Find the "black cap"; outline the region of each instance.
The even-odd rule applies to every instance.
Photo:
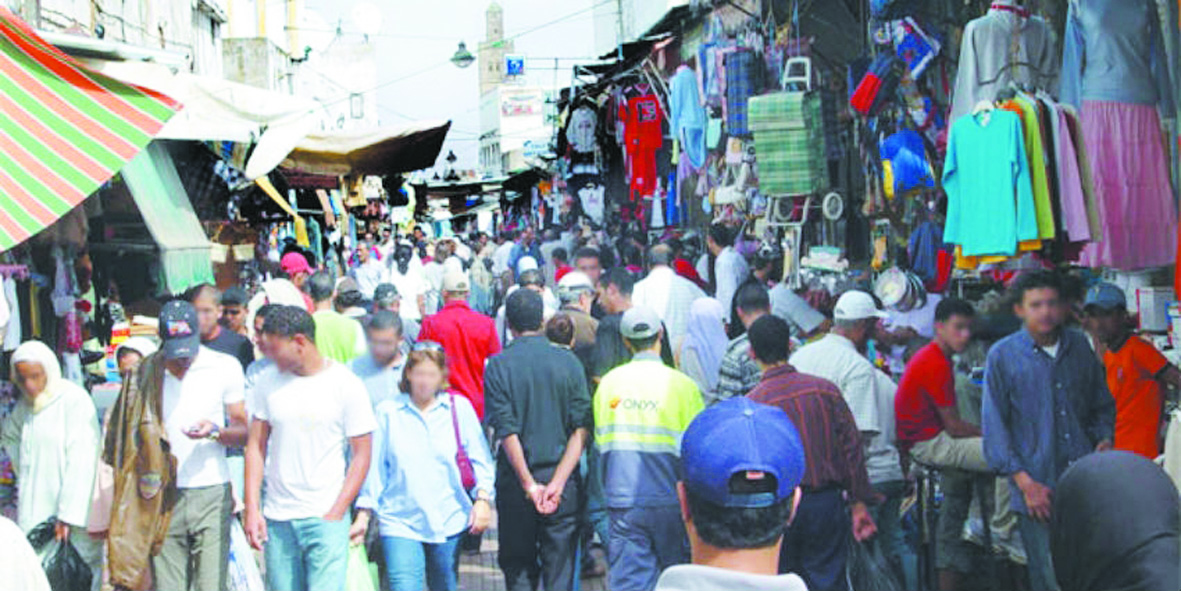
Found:
[[[248,295],[244,289],[236,285],[225,290],[221,295],[219,304],[224,305],[245,305],[249,299]]]
[[[377,286],[374,293],[374,301],[385,301],[390,302],[401,297],[395,285],[388,283],[382,283]]]
[[[196,309],[189,303],[182,300],[174,300],[165,304],[160,312],[158,333],[162,341],[162,350],[166,359],[191,358],[196,356],[200,345],[199,323]]]

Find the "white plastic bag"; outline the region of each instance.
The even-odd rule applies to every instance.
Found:
[[[228,571],[228,588],[232,591],[265,591],[265,586],[252,549],[247,541],[244,531],[238,520],[231,518],[230,545]]]

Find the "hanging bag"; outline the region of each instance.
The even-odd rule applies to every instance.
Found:
[[[465,491],[469,492],[476,487],[476,479],[473,466],[469,457],[463,445],[459,429],[455,400],[455,394],[449,391],[453,427],[457,444],[456,461],[460,474],[463,487]]]

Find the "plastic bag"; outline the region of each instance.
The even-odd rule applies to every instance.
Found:
[[[30,545],[43,557],[42,565],[52,591],[90,591],[92,583],[92,571],[68,539],[59,543],[55,538],[56,519],[52,518],[30,530],[27,536]]]
[[[350,545],[348,556],[346,587],[346,591],[377,591],[378,587],[376,580],[378,579],[374,566],[370,564],[364,544]]]
[[[877,544],[858,543],[850,539],[850,546],[847,567],[851,588],[861,591],[904,591],[903,585],[899,582],[896,575],[881,554]]]
[[[243,528],[235,518],[231,523],[227,584],[228,588],[232,591],[265,591],[265,585],[257,562],[245,536]]]

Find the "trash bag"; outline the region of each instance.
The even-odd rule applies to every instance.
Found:
[[[92,571],[68,539],[60,542],[54,539],[56,519],[52,518],[35,527],[28,533],[27,538],[30,544],[38,554],[43,556],[42,565],[52,591],[90,591],[92,583]]]
[[[880,552],[878,545],[873,543],[859,543],[851,539],[847,566],[847,570],[852,589],[859,591],[905,591],[903,586],[898,580],[896,575]]]

